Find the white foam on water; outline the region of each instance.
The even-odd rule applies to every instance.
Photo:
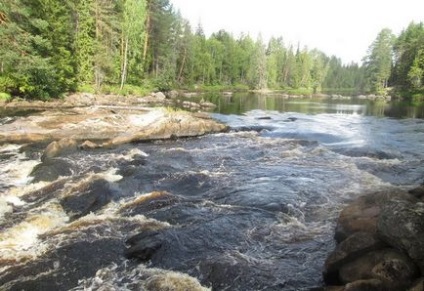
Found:
[[[7,213],[11,213],[13,211],[13,207],[9,205],[4,197],[0,197],[0,222],[2,222],[4,218],[4,217]]]
[[[10,195],[1,195],[0,198],[0,223],[4,221],[4,218],[6,214],[14,212],[13,211],[13,206],[22,206],[26,203],[17,197]]]
[[[129,161],[133,161],[136,157],[148,157],[149,155],[141,150],[137,148],[133,148],[130,150],[122,154],[114,156],[113,158],[119,160]]]
[[[20,187],[25,185],[29,183],[32,179],[29,175],[32,171],[34,167],[41,162],[37,160],[28,160],[25,153],[14,152],[20,148],[9,145],[7,152],[4,147],[2,153],[9,152],[12,156],[6,161],[0,161],[0,175],[2,178],[0,184],[0,186],[9,187]],[[13,150],[10,153],[9,149]]]
[[[39,213],[30,214],[25,220],[7,229],[3,230],[0,234],[0,257],[4,260],[14,260],[18,261],[24,258],[35,258],[46,250],[46,245],[39,239],[39,235],[43,234],[56,228],[64,225],[68,222],[69,218],[58,203],[54,202],[51,202],[38,209]],[[36,212],[34,209],[32,212]]]
[[[109,266],[98,270],[94,276],[87,279],[83,279],[78,282],[79,285],[69,291],[83,291],[106,290],[119,290],[126,291],[135,290],[158,291],[162,290],[183,291],[207,291],[212,289],[201,285],[197,279],[188,275],[183,273],[155,268],[149,268],[143,265],[140,265],[130,270],[126,269],[125,262],[121,265],[113,264]]]
[[[123,177],[123,176],[116,174],[119,170],[120,169],[114,168],[110,168],[110,169],[102,173],[96,174],[95,175],[104,179],[107,181],[112,183],[120,181]]]

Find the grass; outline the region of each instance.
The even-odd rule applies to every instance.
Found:
[[[10,94],[4,92],[0,92],[0,100],[3,101],[7,101],[5,102],[11,101],[12,97]]]
[[[202,84],[204,85],[193,85],[180,87],[179,89],[191,91],[215,92],[228,91],[248,91],[249,87],[246,85],[241,84],[229,85],[206,85]]]
[[[145,96],[149,94],[153,91],[156,89],[150,86],[152,85],[141,86],[131,85],[126,85],[121,89],[119,85],[111,85],[109,84],[100,86],[100,90],[91,84],[86,84],[78,87],[78,92],[82,92],[96,94],[94,93],[103,94],[110,94],[128,96],[130,95]]]

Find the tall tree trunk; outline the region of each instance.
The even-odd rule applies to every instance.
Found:
[[[120,89],[122,90],[124,86],[127,76],[128,58],[128,37],[126,37],[125,42],[124,52],[123,59],[123,66],[121,74],[121,82]]]
[[[149,39],[151,22],[150,9],[150,4],[147,13],[146,25],[145,34],[144,44],[143,51],[143,61],[146,60],[148,48],[149,43]]]
[[[180,82],[181,82],[182,75],[185,65],[186,61],[187,49],[184,49],[184,53],[182,61],[178,75],[177,79],[179,83]]]

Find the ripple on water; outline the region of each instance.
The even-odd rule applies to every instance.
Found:
[[[333,247],[333,229],[338,213],[346,202],[364,193],[417,183],[422,179],[424,154],[421,147],[424,138],[417,122],[335,114],[304,115],[297,113],[254,111],[242,116],[224,116],[235,131],[188,139],[124,145],[117,148],[75,152],[59,158],[66,162],[72,173],[50,182],[31,182],[29,174],[39,161],[26,155],[21,146],[5,145],[0,148],[1,180],[0,215],[0,254],[4,264],[0,274],[0,285],[6,289],[26,289],[36,285],[45,290],[54,290],[58,287],[74,290],[105,287],[123,290],[165,288],[179,286],[193,290],[204,290],[203,286],[224,290],[299,290],[321,285],[321,271],[326,255]],[[148,231],[161,232],[162,247],[152,255],[147,267],[142,263],[128,260],[124,257],[125,241],[132,236]],[[108,199],[101,199],[105,193]]]

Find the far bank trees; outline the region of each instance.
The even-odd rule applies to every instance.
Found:
[[[11,0],[0,2],[0,91],[16,96],[45,99],[58,97],[65,92],[90,89],[104,92],[112,88],[120,88],[122,92],[130,92],[134,86],[166,90],[177,87],[188,88],[219,87],[254,89],[273,89],[304,93],[334,92],[348,94],[368,93],[385,94],[388,87],[394,87],[407,95],[424,93],[424,25],[412,23],[396,38],[389,29],[383,29],[372,43],[362,66],[355,63],[345,64],[335,56],[329,56],[318,50],[286,43],[282,37],[273,37],[265,42],[260,36],[254,38],[246,33],[236,36],[222,29],[206,37],[200,24],[194,29],[171,4],[170,0],[65,0],[60,2],[51,0]]]

